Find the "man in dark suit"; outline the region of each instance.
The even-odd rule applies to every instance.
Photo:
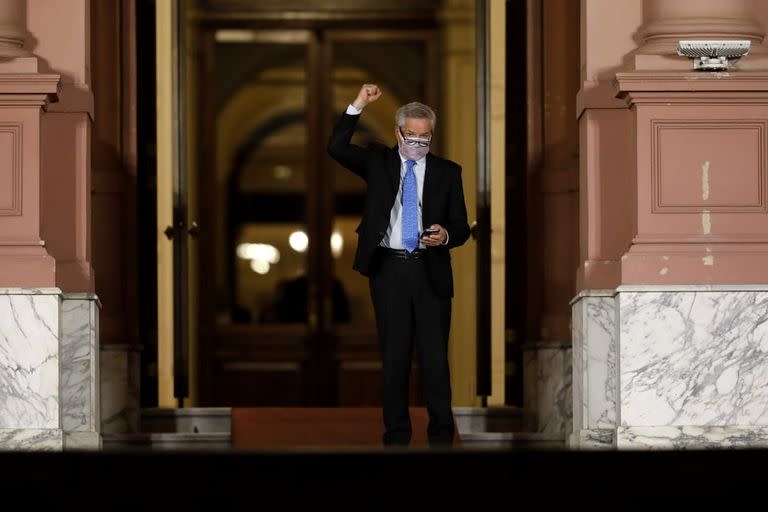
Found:
[[[428,437],[431,445],[452,443],[455,427],[452,413],[448,350],[453,282],[449,249],[464,244],[470,235],[463,192],[460,165],[429,153],[436,120],[434,112],[422,103],[410,103],[397,110],[395,132],[398,143],[395,147],[364,148],[351,144],[351,139],[362,110],[382,95],[377,85],[364,84],[356,98],[335,126],[328,145],[328,153],[342,165],[361,177],[367,184],[364,216],[358,228],[358,242],[354,268],[368,277],[377,323],[382,361],[384,433],[384,443],[388,445],[407,445],[411,438],[411,425],[408,407],[408,397],[411,351],[411,337],[415,336],[429,417]]]

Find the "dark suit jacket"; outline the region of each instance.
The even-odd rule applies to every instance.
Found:
[[[334,128],[328,144],[328,152],[336,161],[368,182],[363,219],[357,229],[358,245],[353,268],[365,275],[373,275],[377,270],[376,250],[386,233],[390,220],[390,213],[400,185],[401,160],[396,146],[391,148],[385,146],[364,148],[351,144],[351,138],[360,115],[354,116],[344,113]],[[422,198],[422,223],[424,227],[439,223],[449,233],[449,244],[437,247],[428,247],[426,257],[429,278],[436,295],[443,297],[453,297],[453,281],[449,249],[465,244],[470,234],[464,197],[460,166],[453,162],[428,153]]]

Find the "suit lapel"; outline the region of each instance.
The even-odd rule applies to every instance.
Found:
[[[390,159],[387,167],[394,196],[396,197],[400,183],[401,166],[401,162],[397,146],[395,146],[390,153]]]
[[[434,191],[437,184],[437,179],[439,175],[435,168],[436,163],[430,152],[428,153],[426,159],[426,164],[423,189],[422,194],[422,221],[425,228],[432,224],[432,219],[429,208],[431,204],[431,200],[434,195]]]

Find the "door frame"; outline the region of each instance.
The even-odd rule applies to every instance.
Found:
[[[284,29],[311,30],[323,29],[326,35],[343,39],[346,33],[355,31],[344,30],[343,26],[346,22],[355,21],[355,28],[370,32],[369,38],[372,39],[376,37],[371,31],[378,26],[392,26],[393,20],[397,18],[399,30],[395,31],[389,29],[390,33],[417,28],[427,27],[433,31],[432,37],[436,41],[431,47],[434,54],[437,47],[436,40],[438,36],[436,17],[426,16],[422,10],[407,18],[407,11],[400,12],[393,18],[389,13],[380,20],[373,20],[369,15],[352,13],[336,13],[315,19],[306,18],[302,19],[293,18],[289,19],[281,19],[272,13],[263,15],[251,13],[248,17],[238,18],[217,13],[210,15],[200,11],[193,11],[188,21],[195,26],[201,32],[214,26],[221,26],[229,28],[239,28],[265,30],[280,30]],[[202,339],[205,333],[201,331],[200,355],[192,362],[194,367],[189,371],[193,375],[198,371],[198,380],[203,384],[200,389],[202,402],[206,402],[205,392],[211,387],[204,383],[210,381],[205,374],[209,369],[204,363],[208,358],[209,353],[205,352],[211,347]],[[332,328],[332,345],[347,344],[354,345],[356,340],[360,340],[363,336],[351,329],[342,328]],[[314,132],[327,134],[331,126],[331,121],[322,119],[319,114],[318,117],[310,119],[310,123],[319,123],[319,128]],[[306,329],[299,325],[297,330],[292,333],[295,342],[294,347],[305,342],[307,334]],[[318,307],[316,322],[321,322],[325,316],[327,326],[327,320],[330,316],[330,303]],[[202,307],[198,310],[195,306],[194,301],[191,301],[190,308],[185,308],[189,318],[194,318],[199,311],[203,312],[206,308]],[[159,289],[158,296],[160,303],[157,307],[164,308],[166,315],[168,309],[173,303],[167,300],[163,301],[163,291]],[[319,144],[314,145],[319,155],[325,158],[324,147],[324,140],[320,140]],[[207,81],[212,77],[211,73],[204,73],[199,77],[201,86],[205,87]],[[431,102],[435,104],[440,97],[439,84],[434,87],[432,94],[434,98]],[[163,345],[167,348],[167,343],[162,343],[162,339],[168,339],[159,332],[159,351],[164,351]],[[330,278],[322,285],[327,291],[330,287]],[[200,290],[205,290],[204,283],[200,282],[196,287]],[[324,196],[328,198],[332,191],[328,186]],[[494,339],[499,336],[494,336],[493,348],[498,348],[498,340]],[[437,68],[439,61],[438,56],[434,55],[433,60]],[[203,233],[201,232],[200,246],[205,246]],[[159,280],[158,287],[163,288],[168,284]],[[330,235],[331,226],[329,222],[325,228]],[[327,293],[318,288],[315,294]],[[329,56],[323,53],[320,58],[325,60]],[[181,105],[188,105],[187,101],[182,98]],[[206,116],[200,115],[201,123],[205,121]],[[162,244],[163,240],[158,235],[158,244]],[[493,360],[498,361],[498,352],[494,350],[496,356]],[[208,51],[201,45],[200,52]],[[496,187],[500,191],[503,195],[503,187]],[[158,172],[159,181],[163,172]],[[200,207],[202,211],[205,207],[201,202]],[[481,108],[488,110],[485,103]],[[322,83],[316,86],[322,90]],[[158,321],[159,327],[162,321],[159,317]],[[501,347],[503,352],[503,334]],[[437,77],[439,73],[430,74]],[[320,161],[320,157],[312,160]],[[320,252],[316,258],[321,258]],[[202,300],[205,294],[200,294]],[[492,329],[496,334],[498,329]],[[158,196],[162,195],[158,189]],[[314,267],[319,268],[316,262]],[[503,311],[503,302],[500,307]],[[310,261],[309,268],[313,266]],[[327,219],[332,219],[329,214]],[[320,301],[315,300],[315,305]],[[162,149],[158,144],[158,150]],[[431,22],[434,25],[428,26]],[[325,94],[331,91],[324,91]],[[327,252],[331,252],[328,247]]]

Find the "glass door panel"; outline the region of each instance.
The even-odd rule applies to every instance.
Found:
[[[203,112],[198,129],[201,160],[198,173],[201,213],[199,274],[201,351],[200,373],[206,391],[205,404],[223,406],[298,405],[308,404],[308,389],[312,389],[312,347],[317,334],[310,324],[314,288],[309,277],[313,267],[313,233],[319,220],[312,213],[312,185],[315,174],[310,156],[312,32],[306,31],[272,31],[221,29],[207,31],[207,41],[200,68],[200,108]]]
[[[307,306],[306,281],[308,247],[306,222],[307,186],[307,49],[306,45],[240,41],[218,35],[215,54],[217,83],[215,93],[217,107],[216,130],[216,202],[213,216],[216,223],[214,244],[216,287],[216,317],[219,324],[305,323]]]

